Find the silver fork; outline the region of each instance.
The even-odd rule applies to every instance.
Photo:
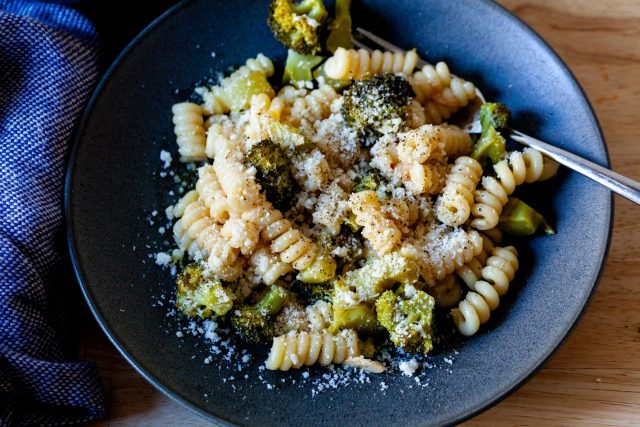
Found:
[[[640,183],[567,151],[527,135],[517,130],[511,130],[510,136],[512,140],[529,147],[535,148],[542,153],[562,164],[586,176],[635,203],[640,205]],[[486,101],[480,90],[476,86],[476,93],[481,102],[472,104],[473,111],[469,111],[468,120],[460,126],[468,133],[480,133],[481,129],[479,118],[479,107]],[[396,46],[368,31],[361,28],[357,28],[358,33],[381,48],[386,50],[396,52],[405,50]],[[358,40],[352,39],[353,44],[357,47],[371,51],[372,49]],[[429,63],[421,59],[417,62],[420,69]]]

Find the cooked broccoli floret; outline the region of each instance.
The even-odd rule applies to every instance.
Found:
[[[213,315],[218,316],[224,316],[233,306],[234,295],[232,291],[224,287],[219,280],[212,278],[206,277],[200,264],[190,264],[179,274],[176,280],[177,291],[176,298],[176,307],[184,314],[189,317],[194,317],[207,318]]]
[[[251,342],[262,343],[271,342],[274,337],[277,336],[276,324],[272,321],[272,317],[276,315],[287,301],[288,293],[284,288],[276,285],[272,285],[269,290],[261,300],[253,306],[249,305],[244,305],[234,311],[231,320],[232,325],[244,339]]]
[[[555,230],[550,226],[541,214],[521,200],[514,197],[510,197],[508,202],[505,206],[500,216],[499,223],[499,228],[509,234],[516,236],[525,236],[535,234],[538,229],[542,228],[546,235],[552,235],[556,234]]]
[[[326,44],[327,50],[333,53],[338,47],[342,47],[346,49],[352,48],[352,42],[351,38],[352,32],[352,21],[350,13],[350,8],[351,0],[336,0],[335,9],[335,17],[329,26],[330,32],[327,38]]]
[[[383,293],[376,301],[376,309],[378,321],[389,332],[391,341],[397,346],[402,348],[407,352],[427,354],[433,347],[433,333],[432,326],[435,301],[430,295],[423,291],[413,289],[411,293],[402,292],[402,296],[390,290]]]
[[[256,168],[256,178],[267,198],[277,209],[284,211],[288,210],[293,205],[295,190],[295,182],[292,175],[292,169],[291,160],[283,148],[269,139],[265,139],[252,146],[245,159],[248,164]]]
[[[347,218],[345,221],[346,227],[341,227],[339,234],[334,236],[328,233],[320,233],[317,239],[319,244],[326,250],[332,252],[335,256],[338,270],[347,264],[354,265],[364,257],[364,251],[362,237],[356,230],[360,227],[353,223],[357,227],[354,232],[352,225]]]
[[[322,0],[303,0],[299,3],[294,0],[274,0],[271,4],[268,23],[277,40],[281,42],[286,47],[302,54],[317,54],[321,49],[318,33],[327,16],[327,12]]]
[[[418,278],[418,269],[416,263],[412,260],[395,252],[373,260],[363,267],[346,273],[345,278],[346,283],[351,287],[355,289],[361,301],[369,301],[373,299],[389,288],[395,283],[415,283]]]
[[[408,81],[399,75],[389,74],[373,75],[367,79],[355,81],[343,94],[344,100],[342,108],[342,113],[348,126],[364,134],[370,133],[381,134],[398,131],[406,108],[410,99],[414,93]]]
[[[503,159],[506,155],[506,143],[505,139],[500,133],[508,129],[508,125],[511,113],[503,104],[495,103],[484,103],[480,110],[480,121],[482,125],[482,130],[481,135],[474,147],[472,157],[479,161],[489,158],[494,164]]]
[[[312,305],[319,300],[323,300],[329,302],[333,302],[334,288],[331,281],[314,284],[306,283],[296,280],[291,283],[291,290],[299,297],[301,301],[308,305]]]
[[[322,57],[314,55],[303,55],[289,48],[283,76],[283,83],[287,83],[291,81],[311,81],[313,78],[312,70],[322,62]]]
[[[492,126],[499,132],[501,132],[508,129],[511,113],[509,109],[504,104],[496,103],[486,103],[481,106],[480,113],[480,119],[483,129]]]

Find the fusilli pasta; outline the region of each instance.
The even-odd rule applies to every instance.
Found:
[[[261,235],[265,242],[271,242],[271,249],[274,253],[279,254],[282,261],[286,263],[291,263],[296,270],[302,270],[311,264],[314,260],[318,252],[317,245],[298,230],[294,228],[292,223],[288,220],[283,218],[281,213],[275,209],[265,218],[268,222],[266,226],[262,231]]]
[[[317,363],[323,366],[331,364],[341,364],[349,358],[360,356],[360,342],[355,330],[343,330],[336,335],[332,335],[326,332],[292,332],[286,335],[276,337],[273,342],[269,356],[265,363],[266,369],[287,371],[291,368],[297,369],[305,365],[309,366]]]
[[[217,222],[222,223],[229,218],[229,208],[227,204],[226,195],[223,191],[214,169],[212,165],[206,165],[198,169],[199,178],[196,183],[196,190],[205,206],[209,209],[209,216]]]
[[[466,222],[471,213],[471,206],[474,200],[473,193],[482,175],[483,171],[481,165],[471,157],[463,156],[457,159],[447,178],[446,184],[442,193],[437,200],[436,207],[438,219],[443,223],[452,226],[459,226]]]
[[[205,150],[206,141],[203,114],[203,110],[199,105],[187,102],[179,103],[173,105],[172,110],[173,114],[174,132],[177,138],[178,150],[180,154],[180,160],[184,162],[199,161],[206,159]]]
[[[282,276],[292,271],[291,264],[281,261],[278,255],[272,253],[268,246],[255,250],[251,256],[249,262],[254,269],[255,273],[261,278],[263,283],[267,285],[270,285],[274,283]]]
[[[391,52],[387,51],[383,52],[376,50],[370,52],[364,49],[357,50],[351,49],[348,50],[341,47],[334,52],[334,55],[327,60],[324,67],[328,77],[339,80],[346,80],[350,79],[359,80],[371,75],[386,73],[401,73],[406,75],[410,75],[417,65],[419,58],[416,52],[412,50],[405,52]]]
[[[375,191],[364,191],[352,194],[349,199],[349,204],[355,216],[355,222],[359,225],[363,227],[362,234],[369,242],[378,255],[383,255],[389,253],[399,244],[402,237],[402,233],[393,220],[386,217],[381,204]]]
[[[527,148],[520,152],[511,152],[507,158],[493,165],[496,177],[486,176],[482,178],[481,184],[482,188],[476,191],[474,195],[476,203],[472,207],[471,212],[474,218],[471,222],[471,226],[480,230],[485,230],[493,228],[498,224],[500,214],[504,206],[508,201],[508,196],[513,193],[516,187],[524,182],[531,183],[543,178],[544,164],[543,156],[536,150]]]
[[[512,246],[504,248],[495,247],[486,262],[486,266],[479,272],[468,269],[461,277],[471,290],[463,301],[459,303],[458,308],[451,311],[457,328],[463,335],[468,336],[475,334],[478,330],[480,325],[486,322],[490,316],[490,312],[498,307],[500,299],[508,290],[510,281],[512,281],[519,266],[516,249]]]

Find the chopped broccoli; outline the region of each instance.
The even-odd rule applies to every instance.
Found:
[[[302,301],[308,305],[312,305],[319,300],[323,300],[331,303],[333,299],[334,289],[332,282],[326,282],[314,284],[309,284],[296,280],[291,283],[291,289]]]
[[[373,299],[389,288],[395,283],[415,283],[418,278],[418,267],[414,261],[396,252],[393,252],[382,257],[371,261],[363,267],[346,273],[345,278],[347,285],[355,289],[361,301],[369,301]]]
[[[346,220],[347,227],[341,227],[339,234],[334,236],[328,233],[320,233],[318,237],[318,243],[326,250],[333,253],[336,258],[338,270],[347,264],[354,265],[364,257],[364,252],[363,243],[361,235],[352,229],[351,224]]]
[[[292,169],[291,160],[287,155],[283,148],[269,139],[265,139],[253,145],[247,154],[246,158],[246,162],[257,169],[256,178],[267,198],[277,209],[284,211],[288,210],[294,203],[295,183],[292,174]]]
[[[391,342],[409,352],[426,354],[433,349],[433,333],[432,326],[435,300],[424,291],[414,290],[410,294],[405,292],[403,297],[390,290],[383,293],[376,301],[377,318],[381,325],[389,331]]]
[[[480,120],[482,127],[481,135],[474,147],[472,157],[479,161],[489,158],[494,164],[503,159],[506,155],[506,142],[501,133],[508,129],[508,125],[511,113],[503,104],[493,103],[484,103],[480,110]]]
[[[338,47],[342,47],[346,49],[352,48],[352,42],[351,38],[352,32],[352,21],[350,13],[350,8],[351,0],[336,0],[335,9],[335,17],[329,26],[330,32],[327,38],[326,43],[327,50],[333,53]]]
[[[341,111],[348,126],[364,134],[381,134],[398,131],[402,122],[402,118],[409,102],[414,93],[408,81],[401,76],[392,74],[381,74],[372,76],[363,80],[357,80],[343,93],[344,101]]]
[[[374,171],[370,172],[365,175],[361,176],[354,188],[353,192],[358,192],[372,190],[370,191],[375,191],[382,183],[383,185],[384,180],[380,174]]]
[[[318,32],[327,17],[327,12],[322,0],[303,0],[299,3],[294,0],[274,0],[271,4],[268,23],[277,40],[281,42],[287,48],[306,55],[315,54],[321,51]]]
[[[244,339],[251,342],[262,343],[271,342],[274,337],[278,335],[275,322],[271,321],[272,317],[278,313],[286,302],[289,295],[286,289],[273,284],[263,298],[254,305],[244,305],[234,311],[231,320],[232,325]]]
[[[276,94],[269,83],[265,74],[259,71],[250,71],[246,68],[242,68],[231,75],[229,78],[225,79],[220,96],[224,103],[233,111],[239,111],[249,107],[253,96],[264,93],[272,97]]]
[[[502,132],[508,129],[511,113],[509,109],[504,104],[496,103],[486,103],[481,106],[480,113],[480,119],[483,129],[493,126],[498,132]]]
[[[176,307],[184,314],[189,317],[194,317],[207,318],[213,315],[218,316],[224,316],[233,306],[234,295],[232,291],[224,287],[219,280],[212,278],[206,277],[200,264],[193,263],[187,266],[178,276],[176,280],[177,291],[176,300]]]
[[[547,236],[556,234],[555,230],[547,223],[544,217],[520,199],[514,197],[510,197],[508,202],[503,209],[499,221],[499,228],[511,235],[520,236],[533,235],[541,226]]]
[[[341,329],[353,329],[361,333],[370,334],[377,332],[380,328],[373,304],[365,303],[362,303],[351,306],[344,307],[337,305],[333,305],[333,320],[329,330],[330,333],[335,334]]]
[[[313,78],[312,70],[322,62],[322,57],[314,55],[303,55],[289,48],[283,76],[283,83],[287,83],[291,81],[311,81]]]
[[[335,277],[336,270],[337,266],[336,262],[332,256],[327,254],[322,254],[317,256],[312,264],[297,274],[297,279],[303,282],[311,284],[316,284],[329,281]]]

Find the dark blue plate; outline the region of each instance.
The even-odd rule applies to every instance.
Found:
[[[345,386],[312,396],[310,384],[300,386],[300,372],[278,373],[257,371],[267,350],[257,351],[254,366],[225,382],[235,371],[226,364],[203,364],[209,353],[201,337],[176,338],[176,320],[166,317],[166,307],[151,306],[159,294],[172,292],[172,277],[146,256],[160,244],[157,218],[152,226],[147,218],[154,209],[161,213],[167,201],[162,198],[159,153],[162,148],[174,150],[170,105],[184,98],[196,80],[263,52],[277,61],[284,60],[285,51],[273,38],[265,23],[268,2],[195,0],[179,4],[146,29],[115,62],[93,96],[78,132],[67,180],[66,203],[70,250],[85,297],[103,329],[124,356],[148,381],[170,396],[213,421],[254,425],[369,424],[392,425],[444,424],[458,422],[493,405],[528,379],[565,339],[583,311],[597,283],[608,247],[613,201],[608,191],[578,174],[563,171],[558,178],[527,191],[530,203],[549,215],[559,234],[518,242],[522,266],[507,297],[479,334],[460,345],[458,354],[446,347],[431,358],[436,367],[423,374],[430,385],[418,388],[411,377],[383,373],[369,384]],[[580,87],[558,57],[535,33],[502,8],[490,2],[473,0],[427,1],[355,1],[355,22],[401,46],[414,47],[430,61],[447,60],[456,73],[476,82],[488,97],[506,103],[515,113],[514,127],[603,165],[609,164],[599,125]],[[276,387],[267,391],[259,376]],[[454,358],[450,368],[445,359]]]

